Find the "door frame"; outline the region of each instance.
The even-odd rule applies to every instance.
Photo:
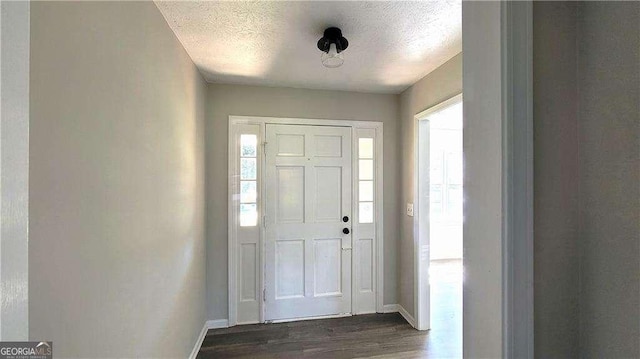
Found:
[[[465,217],[463,227],[464,236],[463,251],[464,278],[463,287],[463,354],[465,358],[485,357],[506,358],[534,358],[533,239],[533,79],[533,6],[531,0],[522,1],[490,2],[463,1],[462,5],[463,91],[463,122]],[[466,177],[474,177],[472,182]]]
[[[515,2],[463,2],[462,11],[463,33],[463,108],[463,148],[473,148],[476,152],[463,154],[465,162],[464,196],[470,202],[465,204],[464,233],[472,232],[475,238],[463,237],[463,252],[464,277],[463,288],[463,357],[534,358],[533,239],[533,72],[533,13],[531,0]],[[482,176],[468,181],[468,166]],[[482,196],[483,186],[489,186],[496,197]],[[500,169],[493,173],[478,170],[487,165]],[[414,258],[419,258],[419,245],[414,247]],[[420,276],[417,264],[414,269],[414,278]],[[475,188],[466,187],[472,181]],[[479,213],[481,207],[485,213]]]
[[[357,201],[358,177],[355,172],[358,160],[357,156],[358,130],[374,131],[374,151],[375,211],[374,215],[375,239],[373,260],[375,268],[374,279],[375,311],[359,311],[356,294],[358,282],[356,272],[353,267],[355,265],[358,252],[357,246],[352,244],[352,294],[351,315],[363,314],[375,312],[383,312],[384,274],[384,233],[383,152],[383,123],[375,121],[338,120],[245,116],[230,115],[228,131],[228,276],[228,326],[260,323],[264,323],[264,300],[263,296],[265,285],[264,276],[265,229],[262,217],[266,209],[263,193],[265,189],[266,171],[258,170],[257,176],[258,184],[259,232],[256,268],[257,272],[258,320],[238,321],[238,284],[239,280],[238,245],[238,221],[237,216],[239,204],[234,178],[239,175],[238,160],[239,156],[238,129],[249,124],[258,128],[258,158],[259,168],[264,168],[266,161],[264,154],[265,137],[267,124],[349,127],[352,129],[352,167],[353,171],[352,182],[352,215],[354,219],[352,228],[353,234],[352,240],[354,244],[358,237],[358,226],[355,217]]]
[[[425,110],[417,113],[414,117],[414,203],[413,232],[416,244],[414,250],[414,302],[415,328],[419,330],[426,330],[430,329],[430,284],[428,280],[429,276],[430,246],[430,222],[425,226],[420,222],[423,215],[421,208],[424,204],[420,199],[420,168],[426,165],[427,171],[429,167],[429,156],[425,159],[420,158],[421,132],[421,126],[429,126],[429,121],[425,118],[431,115],[463,101],[463,94],[459,93]],[[427,201],[426,206],[430,205]],[[421,235],[422,232],[427,235]],[[426,259],[420,259],[426,256]]]

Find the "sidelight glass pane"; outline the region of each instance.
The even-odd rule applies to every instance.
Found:
[[[242,134],[240,139],[241,145],[241,157],[257,157],[257,136],[248,134]]]
[[[373,158],[373,138],[360,138],[359,141],[359,158]]]
[[[359,203],[359,223],[373,223],[373,203],[371,202],[363,202]]]
[[[373,181],[360,181],[359,184],[359,201],[373,201],[373,192],[374,194],[373,185]]]
[[[241,195],[241,203],[255,203],[257,200],[257,188],[256,181],[241,181],[241,187],[240,185]]]
[[[241,179],[245,180],[249,179],[251,180],[255,180],[256,178],[256,169],[257,163],[256,158],[241,158]]]
[[[257,204],[240,204],[240,226],[244,227],[249,226],[256,226],[258,217],[257,212]]]
[[[359,179],[362,180],[373,180],[373,160],[359,160]]]

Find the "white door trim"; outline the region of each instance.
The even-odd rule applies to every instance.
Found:
[[[440,111],[462,101],[462,93],[459,93],[419,113],[414,116],[414,208],[413,227],[414,243],[417,243],[414,247],[414,312],[415,323],[414,327],[419,330],[426,330],[430,329],[430,311],[429,307],[430,299],[430,289],[428,273],[429,273],[429,260],[430,248],[429,227],[422,228],[420,218],[426,214],[421,214],[420,187],[420,164],[429,166],[429,158],[424,159],[420,158],[420,150],[421,138],[420,134],[421,124],[428,121],[426,118],[430,115]],[[426,236],[421,236],[421,233],[426,233]],[[426,259],[420,259],[426,256]]]
[[[453,96],[435,105],[430,107],[425,110],[418,113],[414,116],[414,121],[419,121],[430,115],[461,101],[464,94],[460,93]]]
[[[532,2],[527,0],[515,2],[462,2],[463,36],[463,61],[465,148],[487,152],[465,153],[465,216],[463,307],[463,357],[533,358],[533,173],[532,64]],[[466,176],[481,175],[469,181]],[[468,231],[473,233],[474,238],[466,237]],[[474,184],[474,189],[466,188],[468,183]],[[492,169],[499,169],[499,173],[491,173]],[[470,213],[482,209],[485,213]]]
[[[258,138],[259,143],[263,143],[267,124],[306,125],[352,127],[352,147],[357,145],[357,129],[368,129],[375,130],[375,184],[376,211],[374,220],[376,236],[375,253],[374,260],[376,269],[375,273],[374,288],[376,300],[376,312],[383,312],[384,274],[384,230],[383,223],[384,217],[383,186],[383,123],[370,121],[336,120],[268,117],[238,116],[230,115],[229,119],[228,138],[228,171],[229,175],[228,190],[228,312],[229,326],[259,322],[264,322],[264,308],[263,304],[264,276],[263,270],[264,246],[263,240],[265,233],[261,218],[259,218],[259,257],[258,261],[259,275],[259,320],[247,322],[238,322],[238,300],[237,296],[238,284],[238,262],[236,257],[238,243],[236,211],[239,204],[235,192],[234,181],[230,180],[238,173],[236,162],[239,155],[237,150],[236,131],[239,125],[256,125],[260,128]],[[354,189],[353,194],[352,206],[357,205],[357,176],[353,175],[352,180]],[[263,192],[265,183],[265,171],[258,171],[259,191]],[[357,283],[355,279],[356,271],[352,269],[352,292],[354,295]],[[355,296],[352,296],[352,313],[359,313]],[[259,209],[261,214],[265,213],[265,202],[260,200]],[[264,169],[265,155],[258,155],[259,161]],[[355,245],[351,253],[354,259],[358,253]],[[356,220],[354,216],[354,240],[356,237]],[[354,157],[357,152],[352,151]]]

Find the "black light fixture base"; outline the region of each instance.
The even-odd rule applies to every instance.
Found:
[[[339,53],[347,48],[349,43],[346,38],[342,36],[341,28],[334,27],[330,27],[324,30],[324,36],[320,39],[318,41],[317,45],[318,49],[328,54],[331,45],[333,42],[336,46],[336,50]]]

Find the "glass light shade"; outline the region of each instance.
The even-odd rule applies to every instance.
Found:
[[[333,42],[330,46],[329,52],[325,53],[323,51],[321,59],[323,65],[328,68],[335,68],[341,66],[344,62],[344,58],[342,54],[337,52],[336,46]]]

